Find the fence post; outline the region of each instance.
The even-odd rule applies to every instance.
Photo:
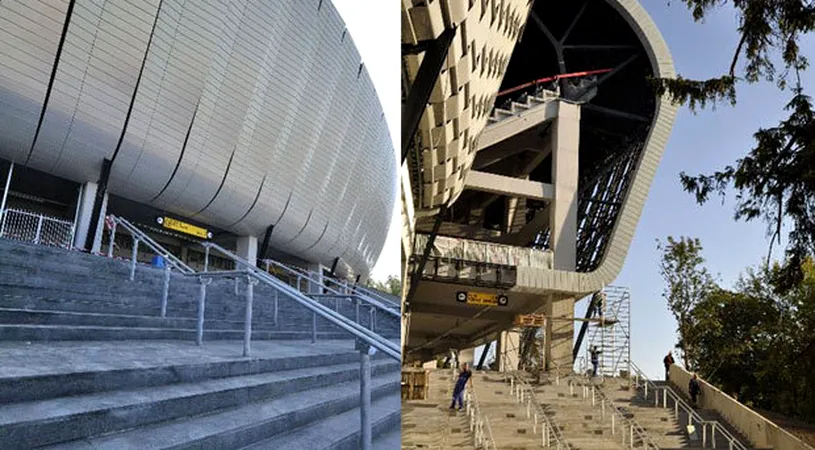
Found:
[[[43,215],[39,215],[38,218],[36,233],[34,241],[35,244],[39,244],[41,235],[42,225],[43,219]]]
[[[107,255],[108,258],[112,258],[114,249],[115,238],[116,234],[117,223],[114,220],[111,227],[109,237],[109,243]]]
[[[370,414],[371,402],[371,359],[368,345],[358,341],[360,350],[360,420],[361,424],[360,443],[360,449],[365,450],[371,450],[372,444],[372,435]]]
[[[196,331],[196,344],[200,347],[203,343],[203,337],[204,317],[205,307],[206,291],[206,287],[211,281],[211,279],[206,279],[202,277],[198,280],[200,280],[200,289],[198,307],[198,313]]]
[[[254,285],[259,281],[247,275],[246,303],[244,334],[243,357],[249,357],[251,350],[251,342],[252,326],[253,312],[254,290]]]
[[[274,291],[273,304],[273,322],[274,326],[278,326],[278,298],[279,292],[276,288]]]
[[[317,339],[317,316],[316,312],[313,312],[312,336],[312,343],[316,343]]]
[[[134,238],[133,243],[131,257],[131,265],[129,279],[130,281],[134,281],[136,267],[137,255],[138,253],[139,239]]]
[[[169,288],[170,282],[171,266],[167,265],[164,272],[164,280],[162,297],[161,306],[161,316],[162,318],[166,317],[167,308],[168,302]]]

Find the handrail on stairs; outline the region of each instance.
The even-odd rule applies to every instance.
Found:
[[[669,386],[658,386],[653,383],[636,364],[631,361],[631,368],[634,373],[628,376],[634,375],[635,390],[640,390],[640,383],[642,383],[643,397],[647,401],[649,385],[654,394],[655,407],[659,405],[659,391],[663,391],[663,408],[668,409],[668,396],[674,401],[674,414],[678,419],[680,409],[687,414],[689,424],[698,423],[702,428],[702,446],[706,447],[708,443],[707,430],[709,426],[711,430],[711,444],[714,449],[716,446],[716,431],[722,434],[727,441],[729,450],[747,450],[748,447],[740,441],[734,436],[720,422],[706,420],[700,415],[678,394]]]
[[[533,418],[533,432],[536,433],[539,419],[542,419],[541,423],[542,427],[542,446],[548,448],[555,448],[558,450],[570,450],[573,448],[565,439],[562,435],[559,427],[555,425],[546,413],[545,409],[540,405],[529,383],[521,376],[521,372],[516,370],[506,372],[510,385],[510,395],[513,395],[519,403],[527,402],[527,419]],[[509,363],[508,358],[505,353],[501,353],[501,356],[504,360],[504,366],[509,368]],[[551,441],[554,436],[554,443]]]
[[[466,409],[466,413],[469,418],[469,424],[470,430],[473,435],[475,447],[479,449],[490,450],[498,450],[492,431],[489,418],[480,408],[474,391],[471,387],[467,387],[464,394]],[[456,370],[455,366],[451,366],[453,384],[457,382]]]
[[[267,259],[263,261],[264,263],[281,269],[298,277],[298,280],[302,278],[312,283],[319,285],[321,289],[327,289],[332,295],[354,297],[361,299],[373,307],[395,317],[400,317],[401,313],[386,305],[376,300],[364,295],[360,295],[359,293],[351,294],[345,293],[324,285],[324,284],[320,282],[319,277],[312,277],[311,273],[303,270],[301,273],[277,261]]]
[[[651,438],[643,427],[633,418],[626,418],[623,412],[607,395],[598,385],[591,383],[591,378],[582,373],[577,375],[584,381],[583,388],[583,398],[586,399],[590,396],[592,405],[597,406],[597,397],[600,397],[601,420],[605,420],[605,410],[607,406],[611,411],[611,427],[612,435],[615,435],[615,416],[621,428],[620,432],[623,448],[634,449],[634,437],[638,437],[643,446],[642,448],[658,450],[660,448]],[[626,442],[625,424],[628,424],[628,441]]]
[[[230,278],[236,280],[236,294],[239,279],[245,277],[247,286],[245,316],[244,324],[243,355],[250,356],[254,294],[254,284],[263,283],[273,288],[275,293],[275,323],[277,319],[277,301],[279,292],[286,294],[289,298],[313,313],[312,342],[316,342],[317,332],[317,316],[322,317],[335,326],[349,333],[356,338],[356,349],[360,354],[360,436],[358,447],[364,450],[371,450],[372,444],[371,401],[371,363],[372,349],[379,350],[392,359],[401,362],[401,350],[398,344],[392,342],[301,293],[284,282],[220,246],[211,242],[200,243],[205,249],[205,263],[203,272],[197,272],[185,264],[143,232],[121,217],[109,216],[111,220],[110,241],[107,257],[112,257],[114,245],[116,226],[120,226],[130,233],[134,240],[131,262],[130,281],[134,279],[139,241],[144,241],[149,248],[166,259],[169,263],[164,272],[164,287],[161,308],[161,318],[166,316],[171,267],[174,267],[185,276],[198,278],[200,285],[198,304],[196,330],[196,344],[203,345],[204,316],[207,286],[216,278]],[[236,270],[228,271],[208,271],[209,252],[212,248],[234,262]]]

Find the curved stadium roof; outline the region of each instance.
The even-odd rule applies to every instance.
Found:
[[[262,236],[268,225],[275,225],[271,243],[275,248],[308,261],[327,264],[340,257],[339,271],[366,275],[380,254],[390,221],[396,186],[396,166],[390,139],[377,94],[341,18],[329,0],[218,1],[148,0],[136,2],[41,2],[11,0],[0,2],[0,157],[78,182],[97,182],[104,159],[112,160],[109,192],[238,234]]]

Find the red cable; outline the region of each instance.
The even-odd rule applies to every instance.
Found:
[[[551,82],[560,79],[572,78],[607,73],[612,71],[612,69],[598,69],[600,70],[585,71],[559,75],[543,78],[512,88],[499,92],[496,96],[501,96],[507,94],[532,86],[539,84]]]

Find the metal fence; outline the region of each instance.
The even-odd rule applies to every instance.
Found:
[[[0,228],[0,237],[29,242],[36,244],[58,247],[71,248],[75,230],[74,222],[44,215],[15,209],[8,209],[3,213]]]

